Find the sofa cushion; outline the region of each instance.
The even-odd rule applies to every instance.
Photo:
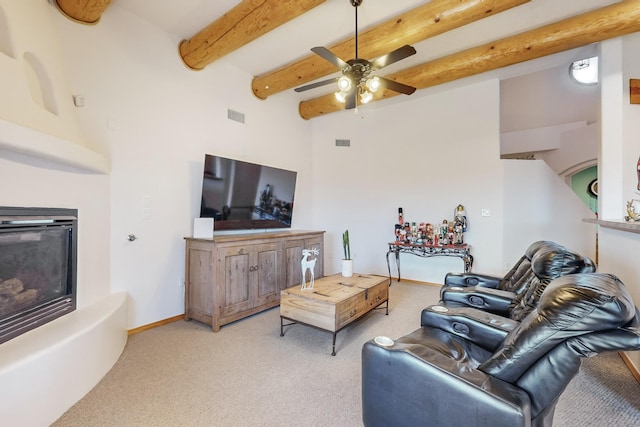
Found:
[[[631,298],[625,287],[616,276],[609,274],[581,273],[557,278],[547,286],[536,308],[512,331],[506,337],[501,348],[478,368],[489,374],[509,382],[514,382],[536,361],[561,342],[570,337],[575,337],[594,332],[622,327],[632,320],[635,314],[635,307]]]

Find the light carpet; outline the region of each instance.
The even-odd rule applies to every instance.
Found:
[[[338,333],[335,358],[331,356],[331,333],[302,325],[286,326],[284,337],[280,337],[279,309],[275,308],[223,327],[219,333],[213,333],[209,327],[195,321],[178,321],[131,336],[118,362],[96,387],[54,423],[54,427],[77,426],[323,426],[361,426],[361,349],[364,342],[378,335],[397,338],[419,328],[422,307],[437,302],[439,287],[394,281],[390,289],[390,309],[387,317],[382,310],[376,310]],[[640,426],[640,388],[617,354],[603,354],[587,360],[558,403],[554,426]],[[425,385],[427,392],[438,392]]]

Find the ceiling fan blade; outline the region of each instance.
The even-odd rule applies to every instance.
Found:
[[[333,77],[335,78],[327,79],[322,81],[316,82],[306,85],[300,87],[294,88],[294,91],[299,92],[301,92],[319,87],[333,83],[337,82],[338,78],[339,77]]]
[[[415,87],[411,86],[378,76],[377,78],[380,80],[381,86],[394,91],[408,95],[410,95],[416,91]]]
[[[346,62],[332,53],[331,51],[324,47],[320,46],[321,47],[315,47],[311,48],[311,52],[312,51],[324,59],[342,69],[349,66]]]
[[[385,55],[383,55],[370,61],[372,71],[373,70],[377,70],[396,62],[415,54],[416,52],[415,48],[409,45],[405,45]]]

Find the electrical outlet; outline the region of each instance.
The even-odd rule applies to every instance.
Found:
[[[481,211],[481,216],[485,217],[489,217],[491,215],[490,210],[491,209],[485,208],[484,207]]]

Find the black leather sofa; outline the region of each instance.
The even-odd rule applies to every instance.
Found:
[[[555,242],[545,241],[539,241],[530,245],[515,266],[503,277],[472,273],[449,273],[445,278],[445,283],[441,289],[441,302],[448,307],[459,307],[468,306],[499,314],[517,320],[524,318],[536,305],[544,289],[552,279],[565,275],[579,273],[591,273],[597,270],[592,260]]]
[[[551,426],[557,400],[578,371],[583,357],[591,357],[603,351],[640,350],[640,323],[638,311],[625,287],[616,276],[599,273],[578,273],[557,278],[546,287],[536,307],[520,322],[468,307],[458,308],[472,310],[484,316],[483,326],[465,331],[456,331],[446,317],[436,314],[422,318],[423,326],[410,334],[390,343],[377,339],[366,342],[362,350],[362,403],[364,426],[436,426],[440,427],[477,426],[498,427],[535,426]],[[505,321],[511,324],[501,328],[494,325]]]

